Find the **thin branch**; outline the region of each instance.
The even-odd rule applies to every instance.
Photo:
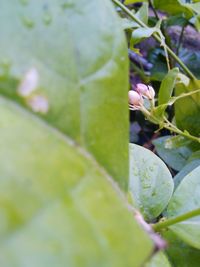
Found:
[[[142,27],[146,29],[148,29],[148,26],[138,18],[124,5],[118,0],[111,0],[119,7],[130,17],[137,23]],[[192,80],[196,80],[196,77],[194,75],[174,52],[166,45],[166,48],[168,52],[176,61],[182,68],[185,72]],[[162,41],[160,37],[159,37],[157,33],[154,33],[153,36],[159,43],[162,43]]]
[[[156,231],[160,231],[164,229],[168,228],[168,227],[181,222],[200,215],[200,208],[199,208],[195,210],[193,210],[191,211],[186,213],[173,218],[170,218],[152,225],[152,228]]]

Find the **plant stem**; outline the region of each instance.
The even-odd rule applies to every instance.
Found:
[[[190,134],[190,133],[182,131],[179,129],[174,125],[166,119],[165,118],[166,123],[163,124],[164,128],[165,128],[178,134],[185,137],[197,142],[200,143],[200,138],[197,137]]]
[[[159,17],[157,12],[155,8],[154,7],[153,2],[152,4],[152,0],[148,0],[149,4],[150,8],[151,7],[154,14],[157,20],[159,20]]]
[[[179,129],[169,121],[168,122],[167,118],[164,118],[164,122],[158,118],[153,115],[152,114],[152,113],[143,106],[141,106],[140,110],[147,118],[147,119],[155,124],[157,124],[161,126],[161,128],[163,128],[168,129],[168,130],[173,132],[190,139],[196,142],[200,143],[200,138],[192,135],[190,133],[183,131],[182,131]]]
[[[180,222],[185,221],[189,219],[200,215],[200,208],[193,210],[189,212],[178,216],[173,218],[166,219],[165,221],[161,221],[153,225],[152,224],[152,228],[156,231],[159,231],[168,227],[172,225],[176,224]]]
[[[179,38],[178,43],[176,50],[176,54],[179,55],[179,52],[183,38],[184,35],[185,25],[183,25],[181,31]]]
[[[139,25],[144,28],[148,29],[148,26],[144,23],[138,18],[124,5],[118,0],[111,0],[119,7]],[[196,80],[196,78],[193,74],[187,67],[179,58],[166,44],[166,49],[168,52],[176,61],[182,68],[185,72],[191,79]],[[161,38],[156,34],[158,33],[154,33],[153,36],[159,43],[163,43],[162,42]]]

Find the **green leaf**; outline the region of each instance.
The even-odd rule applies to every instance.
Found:
[[[165,111],[168,105],[169,103],[170,105],[170,99],[172,95],[179,72],[179,69],[177,68],[173,68],[175,69],[170,70],[167,74],[162,81],[159,91],[158,96],[158,106],[156,106],[153,110],[153,112],[154,116],[155,116],[161,120],[162,119],[164,119]]]
[[[132,39],[132,46],[133,46],[141,41],[146,38],[149,38],[153,33],[157,32],[157,28],[153,27],[154,28],[143,28],[141,27],[133,31],[131,41]]]
[[[164,253],[160,251],[161,252],[156,253],[152,258],[144,267],[162,267],[160,266],[165,267],[171,267],[170,263],[169,263],[168,259],[165,254],[166,253]]]
[[[173,190],[173,181],[170,173],[168,169],[164,163],[154,153],[149,150],[142,147],[134,144],[130,144],[130,173],[129,190],[133,200],[133,204],[138,208],[139,208],[143,215],[147,220],[151,220],[157,217],[164,210],[168,203],[171,197]]]
[[[190,96],[177,100],[175,104],[175,116],[177,125],[180,129],[185,130],[186,130],[191,134],[198,136],[200,131],[200,118],[199,114],[200,110],[200,93],[197,93]],[[183,84],[177,84],[176,89],[176,95],[178,96],[183,93],[191,92],[200,88],[200,81],[196,81],[192,82],[192,80],[188,86],[186,86]]]
[[[149,6],[148,3],[144,3],[135,14],[136,19],[137,18],[146,24],[148,23]],[[136,22],[131,19],[127,18],[122,18],[122,25],[123,29],[127,30],[128,29],[140,28],[140,25]]]
[[[200,167],[197,167],[185,177],[177,188],[173,196],[170,201],[169,205],[167,209],[167,217],[169,218],[178,216],[199,208],[200,206],[200,184],[199,175]],[[170,226],[170,229],[178,235],[183,241],[196,248],[200,249],[200,216],[197,216]]]
[[[9,1],[2,0],[0,11],[0,32],[1,36],[0,49],[0,93],[24,103],[28,108],[30,104],[30,99],[21,97],[16,93],[20,85],[26,78],[28,73],[34,70],[38,76],[38,80],[34,93],[46,99],[49,107],[48,111],[40,114],[47,122],[72,138],[78,143],[86,147],[95,157],[119,183],[122,187],[127,189],[128,181],[128,111],[127,107],[128,75],[128,64],[125,39],[120,25],[120,21],[117,17],[110,1],[105,0],[89,1],[84,0],[70,1],[41,0],[38,4],[33,0],[28,1],[18,0]]]
[[[148,23],[149,10],[149,6],[148,3],[143,3],[143,4],[140,8],[135,15],[137,18],[147,25]]]
[[[173,15],[184,14],[186,18],[191,18],[193,15],[193,11],[190,7],[190,5],[185,4],[180,0],[168,0],[166,3],[166,0],[153,0],[154,6],[157,9],[159,9],[168,13],[171,15]]]
[[[108,170],[125,189],[128,167],[128,128],[127,89],[128,65],[126,53],[126,45],[119,21],[110,1],[104,0],[88,1],[84,0],[70,1],[52,1],[48,0],[34,1],[10,1],[2,0],[0,12],[0,32],[1,36],[0,51],[0,146],[0,266],[7,267],[58,267],[92,267],[113,266],[117,267],[132,266],[140,267],[150,255],[153,249],[152,241],[136,222],[133,215],[128,209],[121,191],[104,169]]]
[[[194,169],[199,166],[200,166],[200,159],[196,159],[194,160],[189,163],[182,169],[181,170],[178,174],[174,176],[174,184],[176,190],[177,187],[187,174],[188,174]]]
[[[189,156],[188,162],[190,162],[194,160],[200,159],[200,150],[196,150],[198,151],[193,152],[190,157]]]
[[[169,149],[179,148],[185,146],[185,147],[191,144],[191,140],[188,140],[188,138],[184,137],[181,135],[174,135],[176,136],[171,136],[165,140],[165,147]]]
[[[200,265],[200,251],[187,245],[187,244],[181,241],[171,230],[163,232],[164,237],[167,241],[168,242],[168,246],[166,252],[172,265],[172,266],[179,267],[199,267]]]
[[[111,179],[106,175],[104,170],[95,162],[89,154],[50,126],[17,105],[0,97],[0,143],[1,147],[0,158],[0,252],[0,265],[6,267],[31,266],[43,267],[68,266],[120,266],[140,266],[152,250],[152,242],[136,223],[132,214],[128,211],[119,194],[113,187]],[[133,248],[137,256],[136,258],[132,254]]]
[[[143,3],[143,4],[139,10],[135,13],[135,17],[136,17],[140,20],[146,24],[148,24],[148,3]],[[138,28],[141,26],[138,23],[128,18],[122,18],[122,25],[123,29],[127,29]]]
[[[126,5],[136,3],[138,2],[138,0],[125,0],[124,4]],[[147,2],[147,0],[142,0],[144,1],[139,1],[141,2]]]
[[[158,154],[166,163],[168,165],[172,168],[178,171],[180,170],[186,165],[187,161],[187,160],[191,154],[191,153],[190,149],[186,146],[181,147],[177,148],[173,148],[170,146],[169,145],[168,140],[172,137],[170,136],[163,136],[165,137],[161,137],[154,140],[153,143],[155,145],[156,151]]]
[[[166,22],[167,26],[170,27],[168,26],[178,25],[182,27],[184,27],[189,23],[187,19],[185,18],[180,14],[179,15],[171,16],[168,17],[165,22]]]
[[[173,90],[175,86],[176,81],[178,73],[179,73],[179,69],[178,68],[174,68],[170,70],[163,80],[160,87],[158,97],[158,105],[167,104],[170,99],[171,95],[172,97]]]

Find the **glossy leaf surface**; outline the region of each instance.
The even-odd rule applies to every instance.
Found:
[[[123,194],[104,168],[108,170],[125,190],[127,183],[128,150],[127,61],[125,40],[115,10],[110,1],[105,0],[89,1],[84,0],[72,1],[14,1],[2,0],[0,12],[0,32],[1,36],[0,49],[0,147],[0,266],[9,267],[61,267],[68,266],[72,267],[133,266],[141,266],[152,252],[153,246],[152,241],[136,222],[132,213],[128,211]]]
[[[129,190],[133,199],[133,201],[137,208],[139,208],[143,215],[147,220],[151,220],[158,216],[164,210],[168,203],[171,197],[173,190],[173,183],[171,175],[168,169],[161,159],[157,157],[154,153],[149,150],[142,147],[134,144],[130,144],[130,173]]]
[[[200,110],[200,93],[197,93],[190,96],[185,97],[176,101],[175,106],[175,115],[177,126],[183,130],[187,130],[190,133],[194,135],[198,136],[200,131],[200,118],[199,114]],[[176,86],[176,94],[177,96],[183,93],[186,93],[194,91],[200,89],[200,81],[197,81],[193,82],[189,82],[191,83],[187,86],[183,84],[180,84]]]
[[[167,209],[167,217],[171,218],[172,217],[176,217],[192,211],[198,209],[200,206],[200,181],[199,177],[200,167],[197,167],[185,177],[177,188],[171,200]],[[200,215],[194,217],[175,224],[169,227],[171,230],[185,242],[194,247],[200,249]]]
[[[52,125],[71,137],[80,144],[86,147],[120,184],[123,188],[127,188],[128,178],[128,117],[127,100],[128,66],[125,39],[118,18],[110,1],[104,0],[92,1],[80,0],[76,1],[48,0],[35,1],[1,0],[0,17],[0,33],[1,37],[0,48],[0,92],[9,97],[15,97],[27,107],[35,104],[33,95],[41,96],[48,104],[48,112],[41,113],[42,117]],[[21,86],[27,79],[28,73],[35,77],[35,85],[33,92],[25,98],[19,95]],[[33,75],[33,69],[37,75]]]
[[[191,155],[191,150],[187,147],[185,146],[177,148],[174,148],[168,145],[168,139],[172,138],[170,137],[172,136],[166,136],[158,138],[152,142],[155,145],[156,151],[158,154],[165,162],[167,164],[171,167],[176,170],[180,170],[186,165],[188,157]]]

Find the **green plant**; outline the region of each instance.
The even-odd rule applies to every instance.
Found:
[[[31,0],[11,1],[1,0],[0,19],[0,32],[1,36],[0,49],[0,138],[1,142],[0,159],[0,265],[4,267],[87,266],[144,267],[159,266],[179,266],[170,250],[160,251],[166,247],[165,239],[173,243],[172,252],[176,249],[177,243],[186,244],[186,250],[191,251],[190,255],[200,249],[199,222],[200,215],[199,190],[200,182],[198,178],[200,167],[196,163],[199,158],[199,146],[198,125],[193,125],[199,118],[199,83],[188,68],[166,43],[160,21],[153,27],[148,27],[148,5],[144,4],[135,14],[118,0],[112,0],[123,12],[122,16],[128,26],[129,43],[132,48],[143,39],[152,35],[163,47],[169,72],[163,80],[158,95],[158,102],[154,97],[153,88],[150,88],[149,103],[139,103],[136,108],[141,110],[149,121],[178,134],[167,138],[164,145],[170,149],[186,147],[189,151],[188,158],[180,167],[181,172],[175,178],[175,190],[171,173],[161,159],[152,152],[135,144],[128,145],[128,68],[127,45],[122,29],[122,22],[117,15],[112,1],[104,0],[88,1],[84,0],[70,1]],[[167,107],[175,103],[176,124],[170,121],[167,115]],[[177,67],[171,68],[170,57],[177,61],[187,77],[181,73]],[[181,113],[182,100],[187,108]],[[191,132],[190,117],[194,119]],[[176,86],[176,96],[172,93]],[[130,21],[126,15],[135,20]]]

